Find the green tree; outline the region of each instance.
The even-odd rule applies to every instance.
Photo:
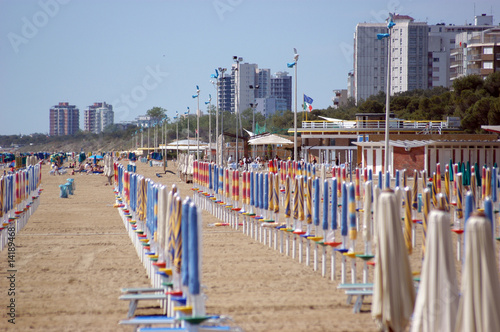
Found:
[[[460,96],[464,90],[470,90],[474,91],[479,89],[483,87],[484,83],[483,79],[480,76],[476,75],[469,75],[467,76],[461,77],[453,81],[453,85],[452,83],[454,93],[458,96]]]
[[[153,108],[147,111],[146,113],[151,119],[153,123],[158,123],[164,119],[166,114],[167,110],[164,109],[160,107],[153,107]]]
[[[362,113],[384,113],[385,105],[380,102],[376,100],[368,100],[364,102],[359,106],[359,111]]]

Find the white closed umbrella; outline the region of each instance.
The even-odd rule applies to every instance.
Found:
[[[380,329],[389,329],[396,332],[403,331],[409,322],[414,308],[415,294],[407,249],[404,241],[401,224],[399,203],[393,190],[387,188],[382,191],[378,200],[376,212],[376,220],[377,246],[375,250],[374,289],[372,307],[372,317],[378,322]]]
[[[450,214],[442,210],[434,210],[429,213],[429,221],[427,229],[426,248],[425,256],[422,265],[420,280],[420,285],[415,305],[411,331],[415,332],[419,331],[426,332],[438,331],[443,332],[450,331],[454,331],[458,306],[459,292],[455,267],[452,241],[450,229]]]
[[[495,257],[495,248],[492,238],[492,232],[491,223],[483,212],[478,212],[473,214],[467,221],[465,234],[465,261],[462,270],[462,275],[461,296],[458,309],[456,325],[456,331],[476,331],[480,332],[493,331],[500,331],[500,285],[499,281],[498,268]]]

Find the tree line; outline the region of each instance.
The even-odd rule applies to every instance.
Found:
[[[398,118],[409,120],[446,120],[447,116],[460,117],[462,130],[468,133],[480,133],[482,125],[500,125],[500,72],[496,72],[483,79],[476,75],[464,76],[453,81],[452,88],[437,87],[425,90],[415,90],[399,93],[390,97],[390,110]],[[354,121],[356,113],[385,113],[385,92],[380,92],[356,104],[352,98],[344,105],[337,108],[315,109],[311,112],[302,111],[297,114],[299,128],[303,120],[321,120],[321,116]],[[160,107],[154,107],[146,112],[151,118],[159,140],[166,132],[166,140],[186,139],[188,135],[192,139],[196,138],[197,114],[179,115],[178,120],[167,116],[167,110]],[[293,135],[287,131],[294,126],[294,115],[292,111],[278,112],[268,118],[250,108],[239,113],[239,137],[249,137],[245,129],[253,133],[254,128],[265,128],[266,132],[284,135]],[[222,126],[227,140],[236,134],[236,114],[222,110],[219,115],[219,133],[216,133],[216,105],[210,105],[199,118],[200,139],[208,143],[210,134],[213,143],[220,134]],[[107,127],[103,133],[95,134],[81,131],[71,137],[75,140],[96,139],[120,139],[131,142],[131,137],[141,134],[141,128],[132,125],[124,129],[119,125],[115,124]],[[50,137],[45,134],[36,133],[31,135],[0,135],[0,146],[8,147],[12,144],[26,145],[32,143],[38,144],[63,141],[71,139],[67,136]],[[153,128],[142,128],[142,135],[152,135]]]

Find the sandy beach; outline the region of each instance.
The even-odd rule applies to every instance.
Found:
[[[5,295],[9,286],[6,249],[0,253],[0,303],[0,331],[131,331],[132,328],[118,325],[118,320],[126,318],[128,303],[118,300],[121,287],[140,287],[151,286],[144,269],[126,232],[118,212],[113,206],[116,200],[111,186],[105,186],[106,178],[101,175],[49,176],[47,165],[43,169],[41,204],[26,226],[15,238],[16,254],[15,302],[16,306],[15,325],[9,323],[6,307],[10,298]],[[209,227],[219,220],[203,211],[203,269],[202,282],[205,286],[207,313],[232,317],[232,325],[247,331],[377,331],[376,325],[370,315],[371,296],[366,298],[360,314],[353,314],[351,305],[346,304],[346,294],[337,288],[340,278],[340,264],[337,263],[337,281],[330,281],[330,264],[327,264],[327,277],[322,277],[320,272],[270,248],[229,227]],[[180,181],[175,174],[173,163],[169,163],[168,172],[159,179],[154,173],[162,172],[162,168],[137,163],[137,172],[161,183],[177,185],[183,197],[192,194],[191,185]],[[75,179],[76,189],[73,195],[66,199],[59,198],[59,186],[70,177]],[[156,302],[141,302],[135,314],[160,314],[161,310]],[[419,271],[421,259],[420,240],[411,257],[412,271]],[[358,280],[362,276],[361,263],[357,262]],[[361,251],[362,240],[357,242]]]

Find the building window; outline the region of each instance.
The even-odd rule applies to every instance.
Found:
[[[438,58],[433,58],[433,62],[439,62],[440,59]]]
[[[491,61],[487,61],[483,62],[483,69],[493,69],[493,62]]]
[[[439,72],[439,67],[434,67],[432,68],[433,72]]]
[[[484,47],[483,52],[483,54],[493,54],[493,47]]]

